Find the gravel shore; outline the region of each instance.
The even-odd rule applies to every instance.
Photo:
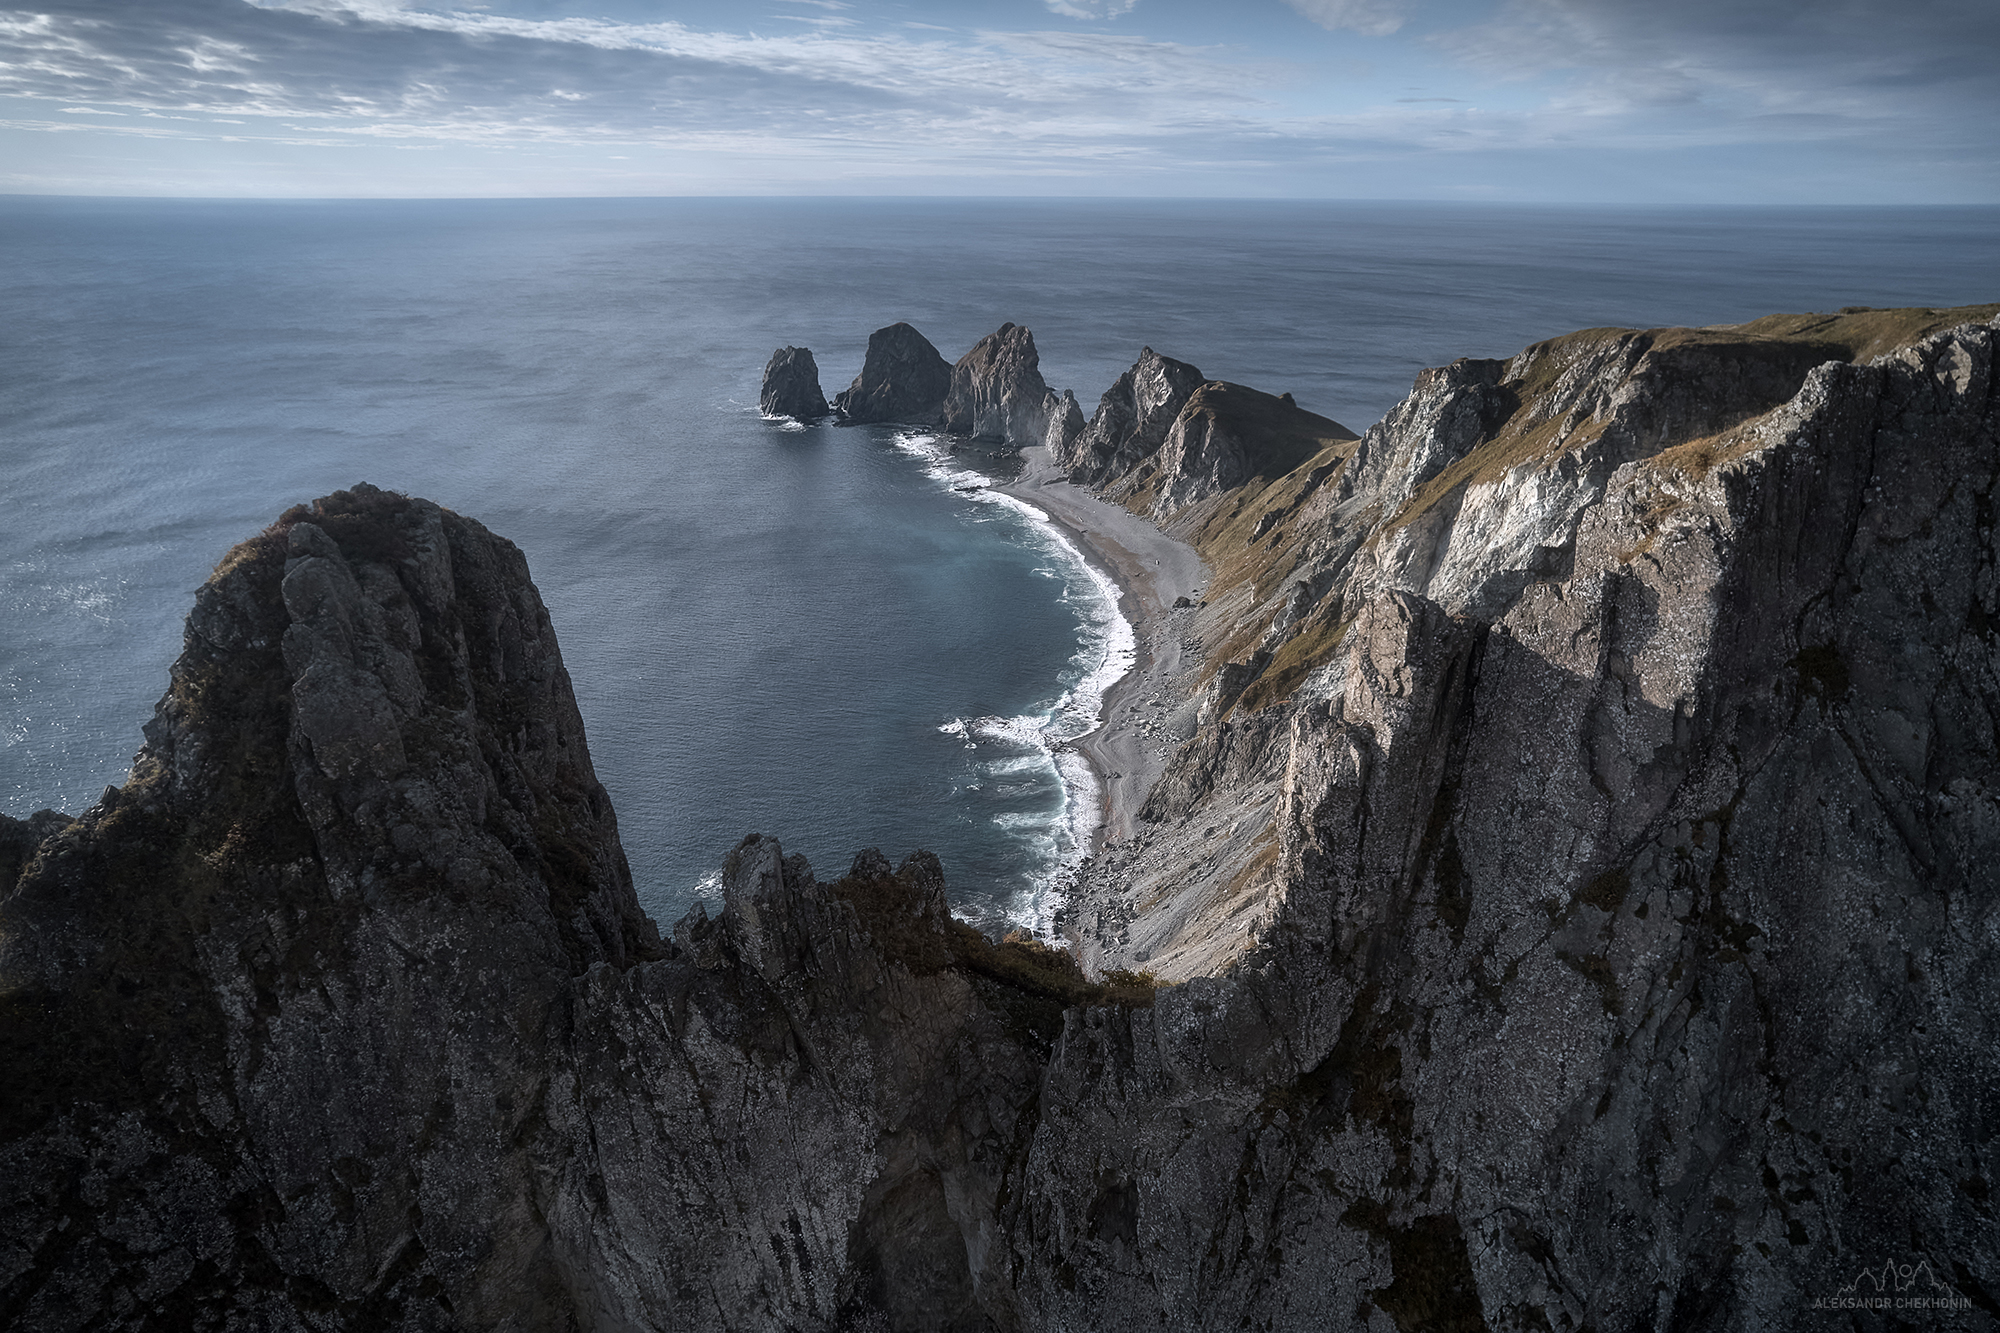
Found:
[[[1171,684],[1194,664],[1196,650],[1183,637],[1192,612],[1173,608],[1179,597],[1198,602],[1210,572],[1196,550],[1158,530],[1151,522],[1068,482],[1042,446],[1022,450],[1025,468],[1019,479],[995,488],[1041,509],[1120,590],[1119,610],[1134,627],[1137,654],[1133,669],[1106,692],[1100,726],[1074,743],[1099,777],[1104,803],[1103,818],[1090,850],[1095,854],[1107,840],[1121,841],[1132,836],[1137,811],[1178,741],[1173,711],[1184,702]]]

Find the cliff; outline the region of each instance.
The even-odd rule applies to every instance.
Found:
[[[996,945],[949,918],[936,860],[864,854],[831,885],[760,837],[729,854],[722,916],[691,915],[662,941],[638,912],[548,623],[517,551],[466,518],[362,487],[293,512],[217,567],[129,784],[39,845],[0,908],[0,998],[14,1087],[0,1123],[0,1320],[18,1327],[1725,1329],[1819,1326],[1827,1301],[1892,1261],[1948,1293],[1966,1327],[1999,1318],[1994,952],[2000,911],[2000,562],[1994,308],[1785,317],[1725,330],[1594,330],[1422,374],[1410,398],[1362,436],[1148,353],[1072,443],[1080,473],[1199,546],[1216,572],[1193,619],[1185,734],[1134,838],[1095,862],[1070,918],[1089,970],[1026,940]]]

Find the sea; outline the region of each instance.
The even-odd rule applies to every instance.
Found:
[[[2000,210],[1989,208],[1630,209],[1407,203],[961,199],[706,199],[231,202],[0,197],[0,812],[80,811],[124,778],[180,643],[190,596],[225,550],[294,504],[361,481],[425,497],[479,520],[521,546],[552,616],[644,906],[664,927],[718,890],[721,857],[747,832],[771,834],[831,878],[863,847],[941,856],[956,910],[988,929],[1043,929],[1097,817],[1098,792],[1060,745],[1087,728],[1134,648],[1111,586],[1035,509],[983,489],[1009,462],[922,431],[765,419],[756,405],[762,367],[777,346],[810,347],[829,396],[857,373],[870,331],[906,319],[952,360],[1007,320],[1034,330],[1046,378],[1090,408],[1144,345],[1363,429],[1403,397],[1418,370],[1463,356],[1500,356],[1577,327],[1732,323],[1779,311],[2000,301]]]

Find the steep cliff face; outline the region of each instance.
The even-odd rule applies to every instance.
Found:
[[[860,423],[886,422],[933,427],[942,423],[945,400],[952,386],[952,368],[925,337],[912,326],[901,322],[875,331],[870,337],[863,367],[848,389],[835,396],[834,407],[844,420]]]
[[[768,416],[788,416],[801,421],[811,421],[827,416],[831,410],[823,395],[814,358],[809,349],[786,346],[776,350],[765,368],[760,389],[760,410]]]
[[[544,1059],[574,984],[595,965],[625,966],[659,948],[633,897],[610,806],[594,777],[553,634],[519,552],[467,519],[364,487],[295,511],[232,553],[198,595],[186,644],[128,783],[44,845],[0,909],[0,981],[11,1086],[4,1122],[4,1322],[25,1329],[114,1322],[168,1326],[391,1322],[530,1327],[568,1304],[521,1139],[547,1095]]]
[[[981,340],[954,365],[943,411],[943,426],[947,431],[974,439],[1002,442],[1015,447],[1040,444],[1061,402],[1043,381],[1032,333],[1026,328],[1009,323]]]
[[[1208,647],[1197,728],[1147,805],[1147,831],[1094,866],[1074,920],[1099,983],[1033,943],[993,944],[947,916],[936,860],[863,857],[832,885],[761,837],[728,856],[722,916],[691,915],[662,942],[637,912],[543,612],[516,551],[464,518],[374,491],[332,496],[235,552],[198,596],[187,647],[128,786],[41,845],[0,907],[0,1002],[15,1087],[0,1124],[0,1320],[23,1327],[1750,1329],[1819,1326],[1813,1305],[1894,1261],[1971,1328],[2000,1316],[1994,1106],[2000,1105],[2000,736],[2000,404],[1994,393],[1995,308],[1780,319],[1729,330],[1594,331],[1422,375],[1410,399],[1361,439],[1288,435],[1304,456],[1171,510],[1217,571],[1194,624]],[[1139,961],[1179,985],[1103,971]]]
[[[1103,395],[1099,407],[1083,430],[1056,449],[1054,459],[1078,484],[1095,485],[1124,476],[1140,466],[1160,448],[1184,404],[1204,380],[1198,368],[1157,354],[1149,347],[1142,350],[1139,360]]]
[[[831,887],[769,840],[749,839],[727,859],[723,918],[690,917],[664,942],[639,910],[548,620],[519,552],[473,522],[423,502],[359,486],[295,511],[230,554],[198,595],[185,646],[128,783],[77,820],[8,821],[0,835],[28,850],[0,908],[0,1030],[8,1087],[0,1115],[0,1322],[11,1328],[418,1329],[992,1327],[1016,1322],[997,1203],[1065,1004],[1148,1004],[1149,986],[1088,984],[1069,957],[1029,943],[995,945],[949,917],[936,858],[915,855],[897,872],[872,852]]]
[[[1289,480],[1182,516],[1220,570],[1201,627],[1220,648],[1204,725],[1153,796],[1154,830],[1100,865],[1084,900],[1088,955],[1190,977],[1234,965],[1220,991],[1243,1025],[1230,1059],[1251,1067],[1236,1129],[1177,1133],[1132,1164],[1155,1272],[1200,1270],[1209,1303],[1292,1324],[1298,1290],[1356,1288],[1402,1327],[1794,1327],[1870,1265],[1924,1261],[1980,1319],[1994,1312],[1994,1062],[1982,1053],[2000,1018],[1990,985],[2000,918],[2000,777],[1994,732],[2000,677],[1992,491],[2000,466],[1990,307],[1954,312],[1877,312],[1732,330],[1596,331],[1421,376],[1411,398],[1342,457],[1336,449]],[[1070,1141],[1099,1152],[1169,1115],[1169,1098],[1112,1099],[1079,1084]],[[1180,1238],[1226,1216],[1232,1258],[1196,1255]],[[1156,1300],[1139,1284],[1112,1278],[1105,1309]],[[1220,1166],[1234,1162],[1244,1206],[1218,1205]],[[1133,1058],[1184,1069],[1182,1050]]]

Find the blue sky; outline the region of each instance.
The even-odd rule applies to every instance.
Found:
[[[75,0],[10,8],[0,0],[0,192],[241,196],[495,196],[718,194],[972,194],[1390,198],[1632,203],[2000,203],[2000,0],[1236,0],[960,0],[959,4],[856,0],[502,0],[458,4],[397,0]]]

